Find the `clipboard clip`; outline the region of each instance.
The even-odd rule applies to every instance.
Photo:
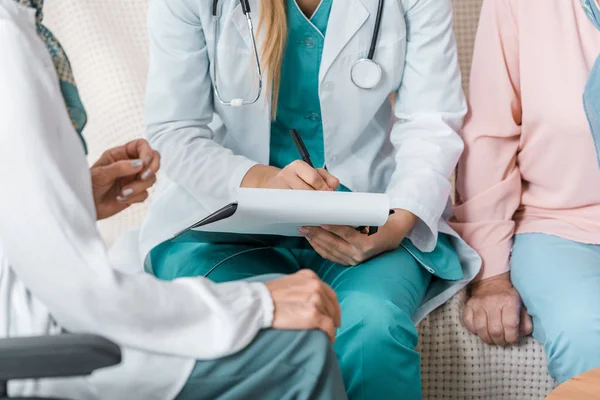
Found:
[[[229,218],[235,214],[238,207],[238,203],[234,202],[229,204],[194,224],[180,232],[179,232],[170,239],[174,239],[194,229],[213,223]]]

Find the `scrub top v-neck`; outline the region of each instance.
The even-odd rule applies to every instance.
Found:
[[[319,74],[325,38],[331,7],[333,0],[323,0],[310,18],[305,15],[299,7],[295,0],[287,0],[287,13],[288,35],[282,65],[280,86],[276,117],[271,126],[270,153],[270,165],[281,168],[300,158],[289,131],[294,128],[301,136],[307,148],[315,167],[324,167],[324,142],[318,86]]]

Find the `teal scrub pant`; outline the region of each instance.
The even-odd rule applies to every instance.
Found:
[[[325,400],[346,400],[345,388],[334,351],[327,335],[319,331],[283,331],[270,329],[261,332],[249,346],[240,352],[220,359],[208,361],[198,361],[182,391],[177,396],[176,400],[226,400],[249,399],[280,400],[284,399]],[[274,279],[278,276],[265,276],[260,279],[248,279],[252,281]]]
[[[216,282],[222,282],[243,279],[266,274],[292,274],[303,268],[309,268],[315,272],[336,291],[342,310],[342,320],[334,348],[340,365],[347,394],[351,400],[395,399],[414,400],[422,398],[420,366],[420,355],[416,350],[418,335],[412,316],[422,302],[432,277],[404,248],[383,254],[356,267],[344,267],[325,260],[312,250],[294,250],[233,245],[220,245],[199,243],[192,238],[187,240],[185,236],[173,241],[162,244],[150,253],[150,262],[153,273],[160,279],[170,280],[178,277],[205,276]]]
[[[511,262],[511,276],[513,284],[520,294],[534,322],[534,338],[543,345],[547,356],[549,373],[557,382],[561,383],[589,370],[600,366],[600,246],[584,244],[544,234],[523,234],[516,237]]]

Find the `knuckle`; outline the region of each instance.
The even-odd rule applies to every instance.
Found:
[[[312,292],[319,292],[321,288],[321,284],[318,279],[311,279],[310,283],[309,284],[309,290]]]
[[[482,331],[486,329],[486,323],[478,319],[475,319],[474,324],[475,327],[477,331]]]
[[[320,320],[320,315],[319,311],[317,307],[313,305],[312,304],[309,308],[308,313],[309,319],[315,322],[316,322]]]
[[[309,269],[304,269],[299,272],[299,273],[305,276],[310,279],[318,279],[317,274],[313,271]]]
[[[287,178],[294,175],[295,174],[293,170],[288,166],[279,171],[278,175],[284,178]]]
[[[314,305],[318,307],[323,305],[324,301],[323,303],[322,295],[321,297],[320,295],[316,293],[311,296],[311,301]]]
[[[502,336],[504,331],[502,325],[496,324],[491,324],[488,328],[490,334],[495,337]]]
[[[307,182],[313,186],[314,186],[320,183],[321,181],[320,176],[315,170],[311,171],[308,177],[309,182]]]
[[[353,261],[358,264],[362,263],[365,259],[364,254],[361,254],[363,253],[356,251],[358,252],[353,253],[351,257],[352,261]]]
[[[513,330],[518,328],[519,327],[519,323],[515,320],[511,320],[504,323],[504,325],[506,328],[513,329]]]
[[[302,269],[292,276],[300,277],[302,281],[309,278],[310,276],[310,270],[304,269]]]

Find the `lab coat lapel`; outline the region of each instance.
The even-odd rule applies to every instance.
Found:
[[[319,81],[321,82],[331,66],[346,45],[359,30],[367,20],[370,14],[360,0],[346,0],[342,1],[333,1],[331,12],[327,28],[327,34],[325,38],[322,60],[319,76]]]
[[[253,116],[256,120],[250,125],[252,130],[258,135],[262,135],[266,132],[269,136],[270,128],[271,104],[270,95],[267,91],[267,86],[266,81],[263,81],[263,85],[261,97],[255,105],[249,107],[256,112]],[[246,17],[243,12],[239,3],[232,12],[232,21],[250,51],[250,57],[254,57],[252,53],[253,52],[249,29]],[[251,17],[254,28],[256,43],[259,55],[262,51],[261,47],[264,37],[264,31],[259,36],[257,31],[259,18],[260,0],[249,0],[251,11]],[[267,67],[261,64],[263,80],[269,76]],[[268,150],[266,150],[266,155],[262,154],[262,157],[257,157],[263,162],[268,159]],[[248,135],[243,139],[248,141]],[[264,151],[258,151],[257,153],[264,153]],[[264,143],[259,144],[264,147]]]
[[[238,31],[248,46],[251,46],[250,34],[246,18],[242,10],[241,4],[238,4],[235,8],[232,15],[232,20]],[[259,0],[250,0],[249,2],[251,10],[251,16],[254,27],[256,33],[257,26],[259,19]],[[257,41],[257,46],[260,46],[258,39]]]

